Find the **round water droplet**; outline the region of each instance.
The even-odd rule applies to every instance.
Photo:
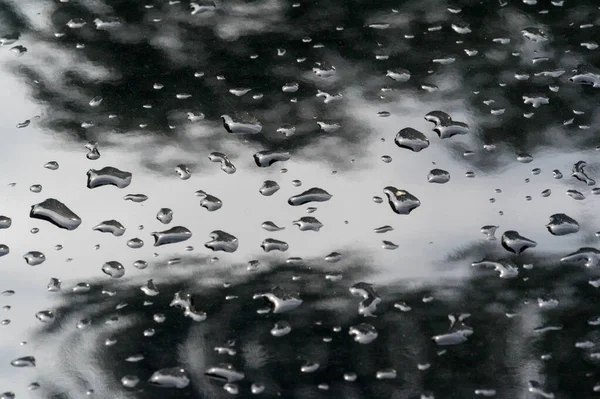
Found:
[[[131,248],[136,249],[143,247],[144,243],[141,239],[137,238],[133,238],[127,241],[127,246]]]
[[[105,263],[102,267],[102,272],[109,276],[113,278],[121,278],[125,274],[125,270],[122,264],[118,262],[114,261],[110,261]]]
[[[32,266],[36,266],[39,265],[45,261],[46,259],[45,255],[41,252],[37,251],[31,251],[27,253],[23,256],[23,257],[28,265]]]

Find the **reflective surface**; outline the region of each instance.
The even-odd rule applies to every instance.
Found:
[[[3,267],[0,382],[2,398],[218,398],[222,397],[345,398],[586,398],[600,395],[597,290],[600,286],[598,238],[598,141],[596,129],[600,78],[597,40],[600,11],[593,1],[511,1],[300,2],[258,1],[241,2],[131,1],[6,1],[1,6],[2,110],[0,254]]]

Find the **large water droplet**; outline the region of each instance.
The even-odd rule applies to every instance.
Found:
[[[435,124],[434,130],[442,139],[449,138],[455,135],[460,135],[469,133],[469,128],[467,124],[462,122],[453,121],[449,115],[442,111],[432,111],[425,116],[425,120],[426,120]]]
[[[31,251],[27,253],[23,256],[23,257],[28,265],[32,266],[36,266],[42,264],[46,259],[45,255],[41,252],[37,251]]]
[[[110,261],[103,264],[102,268],[102,272],[109,276],[113,278],[120,278],[124,276],[125,272],[125,270],[122,264],[116,261]]]
[[[403,129],[398,132],[395,138],[395,142],[397,146],[411,150],[414,152],[419,152],[425,148],[429,147],[430,143],[426,136],[422,133],[412,128],[408,127]]]
[[[236,172],[236,168],[226,155],[222,153],[218,152],[212,152],[208,157],[211,162],[219,162],[221,167],[221,170],[228,174],[232,174]]]
[[[545,226],[552,235],[560,236],[575,233],[579,231],[579,224],[575,220],[563,213],[555,214],[550,216],[550,222]]]
[[[291,324],[286,321],[277,321],[274,326],[271,330],[270,332],[273,336],[277,337],[281,337],[286,335],[290,333],[292,329]]]
[[[39,320],[44,323],[51,323],[55,321],[55,316],[53,312],[49,310],[43,310],[45,311],[40,311],[35,314],[35,317]]]
[[[0,229],[5,229],[9,228],[12,224],[12,220],[10,217],[4,216],[0,216]]]
[[[564,257],[559,260],[563,263],[574,264],[582,264],[586,267],[596,267],[600,266],[600,251],[594,248],[588,247],[583,247],[572,253]]]
[[[72,230],[76,229],[81,223],[81,218],[73,212],[63,203],[53,198],[48,198],[48,199],[31,207],[30,216],[31,218],[45,220],[63,229]]]
[[[432,169],[429,173],[427,177],[428,182],[431,183],[435,183],[442,184],[446,183],[450,180],[450,176],[449,172],[446,171],[441,169]]]
[[[381,301],[381,299],[376,292],[371,284],[360,282],[349,288],[350,293],[353,295],[362,297],[364,299],[359,303],[358,313],[366,317],[374,317],[373,312],[376,310],[377,306]]]
[[[222,251],[226,252],[231,253],[235,252],[238,248],[239,243],[237,238],[230,234],[220,230],[216,230],[211,232],[209,236],[211,239],[211,241],[205,243],[204,246],[214,251]]]
[[[493,267],[495,272],[499,272],[499,277],[505,279],[517,278],[519,272],[517,266],[511,261],[507,259],[501,259],[503,260],[496,261],[484,260],[477,262],[473,262],[470,266],[477,267]]]
[[[507,251],[519,254],[529,248],[536,247],[538,243],[522,236],[516,231],[509,230],[505,232],[502,236],[501,241],[502,245]]]
[[[294,225],[298,226],[300,231],[319,231],[323,225],[319,220],[313,217],[307,216],[305,216],[293,222]]]
[[[252,118],[244,118],[247,120],[234,121],[233,118],[228,115],[221,115],[224,127],[229,133],[240,134],[255,134],[260,133],[262,129],[262,125],[256,119]]]
[[[283,252],[288,250],[289,246],[286,242],[272,238],[267,238],[261,243],[261,247],[264,251],[265,252],[269,252],[275,250],[281,251]]]
[[[290,153],[281,151],[261,151],[254,154],[254,159],[257,166],[262,167],[266,167],[270,166],[274,163],[280,161],[286,161],[290,159]]]
[[[174,388],[183,389],[189,385],[190,381],[188,373],[184,368],[180,367],[174,367],[172,368],[165,368],[157,371],[153,373],[149,379],[149,383],[156,386],[164,388]]]
[[[131,173],[108,166],[98,170],[90,169],[87,173],[88,178],[87,183],[87,187],[91,189],[107,185],[112,185],[122,189],[130,185],[132,177]]]
[[[407,215],[411,213],[415,209],[421,205],[421,203],[418,198],[417,198],[408,192],[404,190],[400,190],[392,186],[384,187],[383,193],[384,192],[388,198],[388,201],[393,211],[398,214]]]
[[[157,213],[156,217],[160,222],[164,224],[168,224],[172,221],[173,217],[173,212],[171,209],[167,208],[161,208]]]
[[[34,367],[36,366],[36,362],[34,357],[32,356],[26,356],[24,357],[18,358],[12,361],[11,360],[11,365],[15,367]]]
[[[580,161],[573,165],[572,173],[571,176],[576,178],[578,180],[585,183],[589,186],[592,186],[596,184],[595,180],[594,180],[587,176],[584,169],[586,167],[587,163],[584,161]]]
[[[274,222],[270,221],[266,221],[261,224],[261,226],[262,228],[267,231],[271,231],[270,232],[283,230],[286,228],[277,226]]]
[[[95,231],[99,231],[105,233],[110,233],[115,236],[121,236],[125,233],[126,229],[122,224],[115,220],[109,220],[101,222],[92,228]]]
[[[255,294],[252,299],[262,298],[267,299],[272,306],[272,311],[276,314],[285,312],[290,311],[296,308],[301,305],[303,301],[300,298],[298,293],[287,291],[282,288],[276,285],[270,292],[264,293]]]
[[[185,241],[192,237],[192,232],[185,227],[181,226],[176,226],[161,232],[153,232],[152,235],[155,240],[154,246],[157,246]]]
[[[195,194],[196,196],[201,197],[200,206],[206,209],[211,212],[220,209],[223,205],[221,200],[216,197],[209,194],[201,190],[197,190]]]
[[[323,202],[327,201],[333,197],[330,193],[320,188],[314,187],[307,190],[300,194],[289,198],[288,203],[293,206],[297,206],[305,204],[311,202]]]
[[[366,323],[362,323],[355,326],[350,327],[349,331],[349,335],[354,336],[355,341],[361,344],[369,344],[378,337],[378,333],[374,326]]]
[[[260,194],[264,195],[265,196],[270,196],[279,191],[280,187],[277,182],[276,182],[272,180],[265,180],[259,190]]]

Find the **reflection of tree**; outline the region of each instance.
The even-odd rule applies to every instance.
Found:
[[[335,283],[324,278],[328,271],[318,266],[274,265],[267,272],[255,272],[236,277],[225,273],[214,276],[208,270],[214,266],[205,265],[203,273],[157,280],[160,292],[157,297],[146,297],[139,289],[143,281],[99,283],[89,295],[64,293],[64,306],[57,309],[58,321],[39,332],[37,339],[49,351],[63,354],[52,369],[38,367],[48,397],[80,397],[91,387],[100,395],[122,397],[127,390],[131,397],[229,397],[219,382],[212,381],[202,373],[220,362],[230,363],[247,375],[240,385],[241,397],[249,397],[249,383],[260,381],[267,385],[266,397],[296,397],[301,394],[313,397],[415,397],[428,390],[440,397],[472,397],[475,389],[494,388],[499,397],[516,397],[526,391],[529,378],[537,380],[559,397],[590,398],[594,381],[585,376],[596,368],[590,355],[597,344],[597,335],[587,321],[598,316],[593,301],[593,288],[587,282],[590,276],[577,267],[566,267],[544,262],[543,258],[522,255],[513,259],[520,265],[531,262],[536,266],[528,271],[520,266],[520,276],[527,279],[501,280],[491,271],[473,270],[474,277],[466,281],[412,287],[404,283],[375,287],[384,301],[378,306],[376,318],[365,318],[357,314],[359,298],[349,295],[348,287],[361,280],[364,270],[358,265],[343,271],[344,279]],[[265,303],[251,298],[254,294],[268,291],[275,285],[300,293],[304,304],[287,314],[257,314]],[[187,367],[192,381],[191,386],[183,390],[154,388],[146,382],[153,371],[176,365]],[[475,331],[464,344],[439,347],[430,338],[448,331],[450,314],[471,313],[465,321]],[[182,311],[168,306],[174,294],[184,289],[192,294],[197,309],[208,313],[206,321],[197,323],[184,316]],[[378,339],[367,345],[357,344],[348,334],[348,328],[363,322],[371,323],[379,332]],[[292,325],[292,333],[276,339],[269,332],[275,322],[283,319]],[[119,384],[120,377],[135,374],[142,380],[135,390],[128,390]],[[380,381],[375,378],[376,371],[392,367],[398,372],[395,380]],[[561,302],[557,308],[546,310],[538,308],[537,298],[556,298]],[[302,374],[299,369],[306,360],[320,362],[321,368],[313,374]],[[230,340],[237,355],[217,354],[213,348],[226,345]],[[204,260],[192,259],[184,262],[182,271],[203,266]],[[562,324],[563,331],[533,332],[535,327]],[[74,325],[84,317],[93,321],[87,330],[78,331]],[[358,382],[344,382],[344,372],[357,372]],[[592,341],[593,348],[575,349],[575,341]],[[142,353],[145,359],[136,363],[125,362],[126,357]],[[152,316],[161,312],[167,317],[164,323],[155,323]],[[403,312],[393,305],[402,302],[411,307],[411,311]],[[157,329],[154,337],[143,337],[143,331],[149,328]],[[116,345],[104,347],[106,338],[117,339]],[[330,391],[318,390],[317,384],[328,383]],[[101,290],[116,291],[116,296],[102,295]],[[108,326],[104,323],[115,316],[120,320]],[[539,356],[550,353],[553,359],[542,361]],[[419,365],[431,364],[428,370],[417,370]],[[144,306],[145,299],[154,303]]]
[[[564,83],[571,68],[581,61],[595,64],[598,58],[579,44],[592,38],[593,29],[578,29],[587,19],[585,10],[596,13],[594,1],[567,3],[560,7],[550,7],[548,14],[539,13],[541,6],[487,4],[471,1],[459,2],[463,12],[455,15],[443,9],[437,1],[383,2],[356,1],[347,4],[331,0],[300,4],[299,8],[277,0],[228,2],[207,3],[207,11],[192,15],[189,3],[156,3],[149,9],[134,1],[82,3],[57,3],[53,8],[50,28],[41,28],[28,20],[26,10],[4,5],[1,11],[11,29],[25,33],[39,51],[45,46],[52,51],[49,60],[69,56],[69,61],[40,63],[32,49],[14,69],[30,82],[35,97],[49,106],[45,125],[73,137],[96,139],[109,129],[126,134],[143,128],[159,140],[182,139],[179,129],[187,124],[186,111],[205,113],[206,120],[198,123],[211,133],[186,144],[192,148],[205,148],[206,140],[227,135],[219,125],[222,114],[255,116],[263,125],[263,133],[243,138],[286,150],[302,148],[325,136],[341,137],[343,144],[352,145],[370,138],[367,130],[346,113],[344,102],[325,104],[315,96],[319,88],[333,95],[356,87],[367,101],[377,101],[383,85],[396,89],[385,100],[393,103],[414,96],[419,103],[443,104],[461,97],[469,106],[468,113],[461,109],[447,110],[475,115],[472,131],[485,143],[506,143],[518,150],[529,150],[541,144],[553,145],[546,134],[550,128],[559,128],[572,145],[590,145],[592,134],[580,130],[574,139],[573,130],[593,120],[594,89]],[[520,30],[528,26],[549,26],[550,41],[534,44],[521,37]],[[411,81],[399,84],[384,76],[387,69],[402,67],[412,72]],[[551,103],[536,110],[524,104],[522,96],[538,93],[549,96]],[[316,120],[342,122],[342,129],[330,134],[319,129]],[[323,68],[337,67],[334,78],[318,77],[310,70],[319,64]],[[106,21],[117,18],[121,26],[97,31],[93,20]],[[469,23],[472,34],[460,35],[449,28],[451,24]],[[538,71],[564,69],[566,74],[558,78],[534,76]],[[290,81],[301,84],[297,93],[282,92],[282,86]],[[295,135],[287,137],[276,129],[286,124],[296,127]],[[419,88],[424,83],[438,84],[442,90],[431,94]],[[561,122],[573,118],[572,109],[587,112],[565,128]],[[438,65],[431,60],[451,56],[457,59],[453,65]],[[253,90],[239,98],[229,93],[229,89],[241,87]],[[82,28],[70,29],[65,24],[78,18],[87,23]],[[88,100],[101,95],[105,101],[98,108],[90,108]],[[516,71],[531,74],[530,80],[520,81],[514,78]],[[388,30],[367,27],[374,22],[390,23]],[[550,60],[533,65],[530,58],[546,55]],[[492,38],[511,38],[509,45],[494,43]],[[490,157],[476,161],[482,166],[495,164]],[[479,56],[468,57],[463,49],[476,49]],[[191,99],[176,99],[176,93],[191,93]],[[489,114],[495,108],[506,109],[502,116]],[[548,85],[560,85],[558,94],[549,90]],[[533,110],[537,114],[529,120],[522,115]],[[93,122],[95,127],[81,128],[85,121]],[[375,55],[389,55],[388,60],[376,60]],[[152,89],[155,82],[165,86],[162,90]],[[260,92],[265,96],[258,101],[251,98]],[[565,15],[569,15],[573,24],[564,24]],[[402,39],[405,34],[415,34],[414,39]],[[485,106],[483,100],[495,100],[493,105]],[[439,24],[443,30],[427,30]],[[204,72],[204,77],[194,77],[195,72]],[[287,51],[278,57],[278,48]],[[107,119],[112,112],[119,118]],[[519,50],[520,56],[510,54]]]

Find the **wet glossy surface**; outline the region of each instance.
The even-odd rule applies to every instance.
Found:
[[[354,2],[210,1],[8,1],[0,5],[1,124],[0,295],[0,398],[276,398],[590,398],[600,396],[600,310],[596,304],[600,279],[598,177],[600,173],[597,105],[600,94],[599,9],[596,2],[567,0]]]

